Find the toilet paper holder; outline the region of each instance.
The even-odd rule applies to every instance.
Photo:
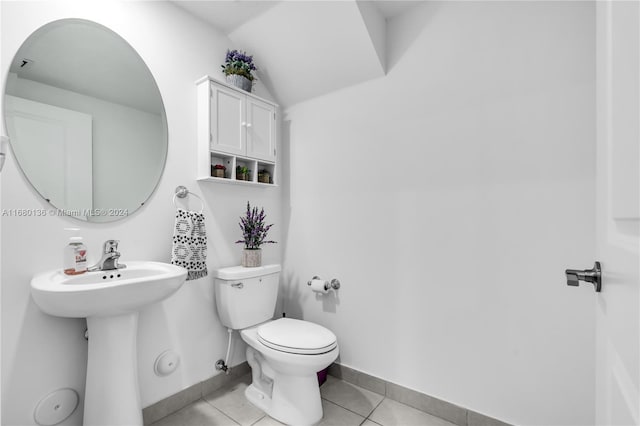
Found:
[[[334,289],[334,290],[338,290],[339,289],[341,284],[339,280],[334,278],[330,282],[325,280],[324,284],[325,290]],[[321,279],[320,277],[316,276],[314,276],[311,280],[307,282],[307,285],[310,286],[312,285],[312,281]]]

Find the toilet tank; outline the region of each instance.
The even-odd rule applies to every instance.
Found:
[[[219,269],[214,272],[214,287],[216,302],[219,318],[225,327],[237,330],[246,328],[264,322],[273,318],[277,299],[280,265],[275,264],[249,268],[238,266]]]

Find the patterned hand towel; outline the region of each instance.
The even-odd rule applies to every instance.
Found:
[[[172,264],[186,268],[188,272],[187,280],[191,280],[207,276],[206,256],[207,254],[207,239],[203,214],[178,208],[176,214],[175,228],[173,238],[172,257],[171,262]]]

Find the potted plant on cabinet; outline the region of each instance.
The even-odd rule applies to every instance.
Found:
[[[258,172],[258,182],[265,183],[271,183],[270,179],[270,175],[269,171],[265,170],[262,170]]]
[[[211,176],[221,178],[225,178],[225,174],[226,168],[224,165],[220,164],[215,164],[217,165],[211,166]]]
[[[258,212],[258,207],[251,207],[248,201],[245,216],[241,216],[239,225],[243,234],[243,239],[236,241],[236,243],[244,243],[244,248],[241,263],[243,267],[256,267],[261,266],[262,255],[261,248],[262,244],[276,243],[276,241],[266,240],[267,235],[273,224],[266,225],[265,220],[266,216],[263,208]]]
[[[225,61],[221,66],[226,77],[227,82],[246,91],[251,92],[252,84],[255,79],[252,72],[256,70],[256,66],[253,62],[253,56],[243,51],[233,50],[227,50]]]
[[[249,174],[250,170],[245,166],[238,165],[236,168],[236,180],[243,180],[247,181],[250,180]]]

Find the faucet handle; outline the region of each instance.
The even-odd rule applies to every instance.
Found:
[[[117,252],[117,251],[119,240],[108,240],[104,242],[104,247],[103,251],[105,254]]]

